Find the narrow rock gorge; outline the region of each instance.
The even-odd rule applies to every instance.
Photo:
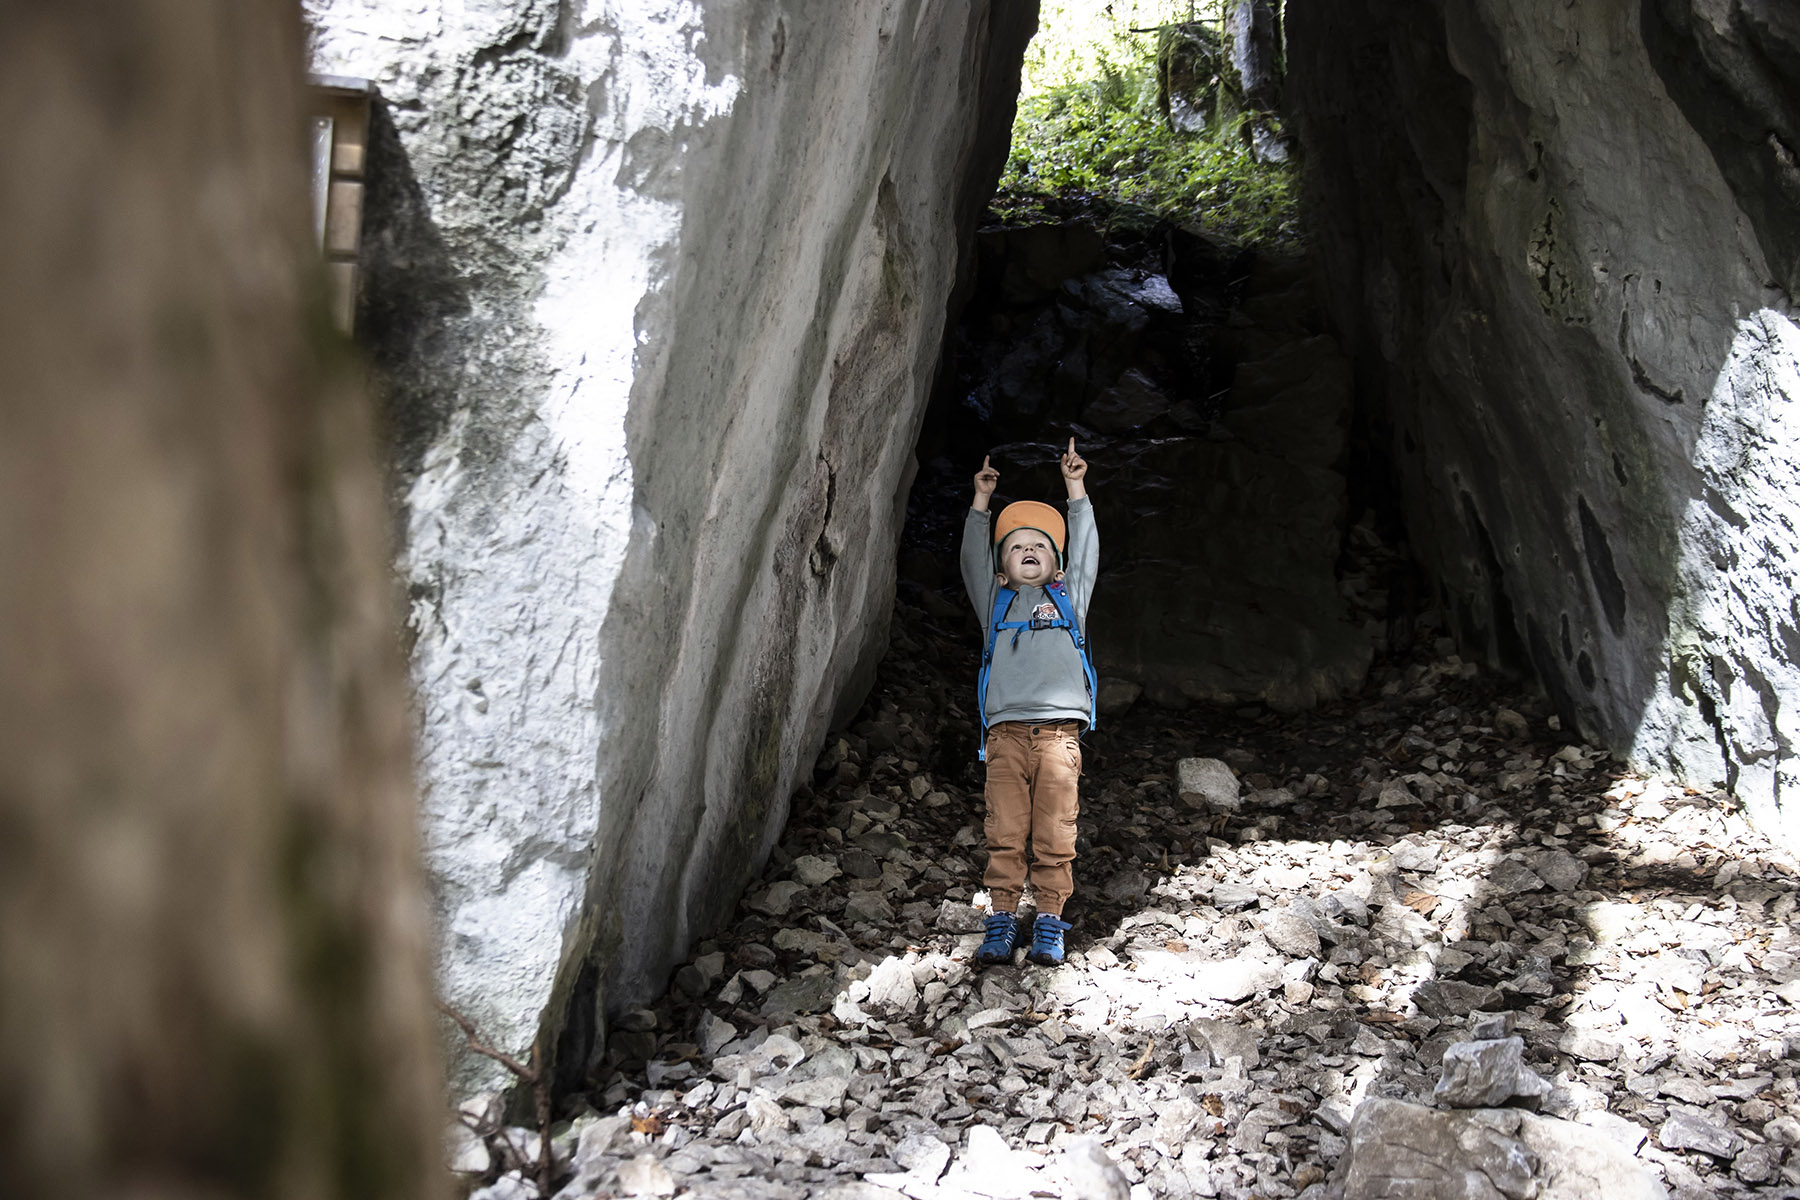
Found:
[[[1776,1],[1292,0],[1284,7],[1286,112],[1310,198],[1308,251],[1274,255],[1209,235],[1204,212],[1101,237],[1089,220],[977,229],[1001,162],[1035,3],[851,0],[826,7],[760,0],[657,5],[539,0],[308,0],[315,70],[375,82],[360,329],[382,387],[420,733],[424,833],[446,1000],[508,1052],[552,1057],[560,1092],[665,1106],[681,1065],[736,1045],[707,1098],[731,1136],[827,1127],[849,1112],[737,1083],[761,1045],[837,1033],[883,951],[959,958],[950,883],[913,895],[927,858],[971,851],[955,812],[909,852],[890,806],[965,804],[972,787],[951,676],[915,679],[865,706],[889,646],[942,662],[967,629],[949,545],[973,467],[991,450],[1010,493],[1048,494],[1057,442],[1076,435],[1094,462],[1105,571],[1093,609],[1105,715],[1151,732],[1111,750],[1108,829],[1132,828],[1082,951],[1092,972],[1115,965],[1132,908],[1161,885],[1173,943],[1246,906],[1280,907],[1283,878],[1325,904],[1329,882],[1271,872],[1255,897],[1170,884],[1215,855],[1221,870],[1294,820],[1342,855],[1345,870],[1376,872],[1395,839],[1436,826],[1487,867],[1566,849],[1556,804],[1597,835],[1615,829],[1623,768],[1688,785],[1721,834],[1706,870],[1783,876],[1800,682],[1794,500],[1800,463],[1786,407],[1800,389],[1800,335],[1789,318],[1800,239],[1800,19]],[[1419,928],[1394,882],[1379,955],[1257,971],[1259,1014],[1240,1018],[1316,1044],[1412,1101],[1459,1013],[1389,990],[1468,928]],[[1283,720],[1344,745],[1329,764],[1287,755],[1242,810],[1166,814],[1182,746]],[[1643,882],[1622,868],[1604,894],[1558,902],[1530,946],[1502,953],[1514,997],[1533,1051],[1556,1051],[1580,913]],[[861,1071],[967,1037],[945,999],[980,994],[983,1012],[1048,1012],[1040,992],[997,992],[932,957],[908,961],[929,1004],[848,1054]],[[1190,1042],[1193,1072],[1283,1138],[1285,1107],[1248,1055]],[[839,866],[797,866],[872,831],[903,839],[856,846],[857,914],[821,907],[803,939],[768,924]],[[1317,1185],[1355,1137],[1346,1112],[1284,1151],[1280,1196]],[[1349,1004],[1407,1029],[1404,1055],[1348,1028],[1288,1019]],[[1785,1054],[1757,991],[1742,1017],[1765,1067]],[[1272,1141],[1245,1138],[1221,1194],[1246,1194]],[[463,1095],[509,1082],[493,1062],[465,1055],[455,1076]],[[1275,943],[1262,918],[1188,965]],[[622,1183],[611,1125],[589,1182]],[[1549,1145],[1568,1132],[1513,1121],[1509,1145]],[[1487,944],[1535,915],[1495,902]],[[1184,824],[1164,856],[1140,854],[1163,817]],[[1758,1150],[1739,1182],[1777,1179],[1782,1156]],[[895,1124],[876,1096],[845,1139]],[[1420,821],[1377,825],[1358,813],[1417,805]],[[843,1161],[906,1166],[889,1144]],[[688,958],[681,999],[649,1008]],[[764,868],[774,873],[750,910],[733,907]],[[987,1052],[1002,1066],[1043,1049],[1007,1044]],[[910,624],[888,634],[897,589]]]

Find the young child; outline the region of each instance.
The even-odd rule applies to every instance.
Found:
[[[1060,463],[1068,494],[1068,522],[1050,505],[1026,500],[1009,505],[990,526],[989,504],[999,479],[988,458],[974,480],[975,494],[965,524],[961,553],[962,579],[983,626],[985,649],[979,687],[984,739],[987,865],[983,880],[994,905],[976,961],[981,965],[1008,962],[1023,938],[1016,911],[1027,875],[1027,844],[1032,854],[1029,875],[1038,908],[1029,936],[1029,960],[1051,966],[1064,961],[1064,933],[1072,926],[1060,918],[1072,890],[1081,753],[1078,737],[1094,722],[1095,681],[1086,648],[1085,620],[1098,562],[1098,535],[1084,482],[1087,466],[1071,441]]]

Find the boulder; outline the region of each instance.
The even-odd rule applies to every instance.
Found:
[[[982,271],[1000,277],[1002,298],[1013,304],[1029,303],[1055,293],[1065,280],[1088,274],[1105,263],[1106,244],[1100,233],[1091,225],[1077,222],[1036,225],[983,231],[976,241]]]
[[[1320,337],[1292,344],[1269,360],[1242,364],[1238,369],[1224,421],[1225,427],[1257,452],[1323,468],[1335,467],[1345,452],[1351,416],[1353,387],[1350,364],[1337,350],[1332,339]]]
[[[1701,1115],[1685,1110],[1672,1112],[1657,1131],[1657,1141],[1666,1150],[1695,1150],[1720,1158],[1730,1158],[1743,1146],[1743,1139],[1728,1128]]]
[[[823,23],[757,4],[617,5],[586,21],[553,4],[468,0],[422,21],[412,0],[317,0],[307,6],[314,71],[374,79],[381,90],[369,155],[361,334],[383,378],[418,721],[425,858],[437,907],[439,991],[498,1048],[523,1057],[541,1030],[554,1046],[581,979],[596,976],[608,1007],[651,997],[697,933],[722,922],[773,842],[835,710],[864,691],[885,640],[903,495],[960,253],[1002,160],[1035,7],[981,3],[905,13],[881,0],[846,0]],[[1067,233],[1053,249],[1023,239],[1021,275],[1053,288],[1067,269],[1093,270],[1097,239]],[[460,1090],[507,1082],[498,1065],[458,1049],[453,1080]]]
[[[1304,959],[1318,956],[1321,949],[1321,937],[1311,922],[1302,914],[1283,908],[1270,913],[1262,921],[1262,932],[1265,938],[1275,949],[1292,958]]]
[[[1514,1036],[1457,1043],[1446,1048],[1442,1061],[1442,1073],[1432,1095],[1439,1101],[1456,1108],[1484,1108],[1502,1105],[1515,1098],[1537,1100],[1551,1092],[1551,1084],[1523,1063],[1523,1038]]]
[[[1190,803],[1201,803],[1223,811],[1236,811],[1241,805],[1240,793],[1241,785],[1236,775],[1228,765],[1220,760],[1209,758],[1186,758],[1177,763],[1178,786],[1181,797]]]
[[[1503,1000],[1502,994],[1494,988],[1451,980],[1431,980],[1421,984],[1414,990],[1413,1000],[1421,1012],[1439,1019],[1465,1016],[1475,1011],[1498,1008]]]
[[[1348,1146],[1333,1178],[1345,1200],[1440,1200],[1443,1196],[1472,1200],[1664,1200],[1668,1193],[1648,1171],[1620,1146],[1577,1123],[1501,1109],[1475,1109],[1445,1113],[1400,1101],[1373,1098],[1358,1105],[1348,1131]]]
[[[1241,1022],[1208,1018],[1196,1018],[1188,1024],[1189,1038],[1197,1045],[1204,1045],[1210,1053],[1214,1064],[1222,1064],[1230,1057],[1240,1057],[1245,1070],[1260,1066],[1257,1031]]]

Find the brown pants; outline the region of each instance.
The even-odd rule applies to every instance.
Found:
[[[984,879],[996,912],[1015,912],[1027,875],[1027,842],[1031,851],[1030,878],[1039,912],[1059,917],[1072,890],[1081,767],[1080,721],[1062,721],[1038,724],[1010,721],[996,724],[988,729],[985,832],[989,857]]]

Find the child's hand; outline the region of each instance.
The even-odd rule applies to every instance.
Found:
[[[971,507],[978,511],[987,511],[991,497],[996,489],[999,477],[997,470],[992,468],[989,456],[984,456],[983,466],[974,478],[975,497]]]
[[[1061,457],[1060,468],[1065,481],[1070,499],[1085,497],[1085,477],[1087,470],[1087,462],[1076,453],[1074,437],[1070,438],[1068,451]]]

